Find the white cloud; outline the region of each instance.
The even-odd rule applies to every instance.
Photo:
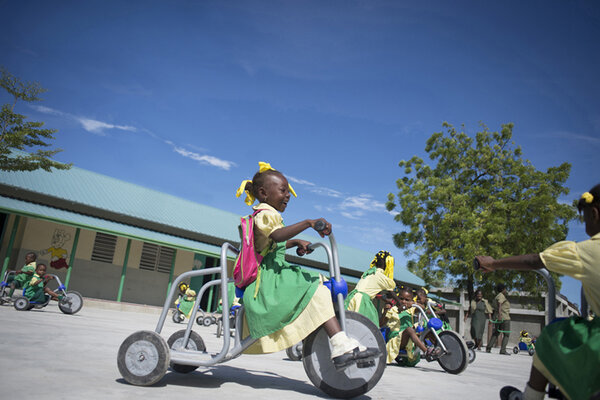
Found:
[[[209,165],[223,169],[228,170],[232,167],[236,165],[234,162],[229,161],[220,159],[212,156],[206,155],[201,155],[197,153],[189,151],[183,148],[176,146],[171,142],[166,142],[172,145],[174,151],[183,156],[199,162],[199,163]]]
[[[37,111],[46,114],[67,117],[80,123],[86,131],[99,135],[104,135],[104,130],[110,129],[114,129],[135,132],[138,130],[135,127],[123,125],[116,125],[88,118],[77,116],[54,109],[49,107],[36,105],[32,105],[31,107]]]
[[[134,132],[138,130],[134,127],[130,126],[118,125],[111,124],[96,120],[80,117],[74,117],[83,127],[87,131],[96,134],[103,135],[105,129],[116,129]]]
[[[368,194],[359,194],[361,195],[346,197],[339,206],[340,214],[351,219],[360,219],[370,212],[386,212],[394,215],[398,212],[389,212],[387,211],[384,203],[373,199],[372,195]]]
[[[311,182],[301,179],[296,178],[288,175],[286,175],[286,178],[291,182],[303,185],[311,186],[315,186],[315,184]]]
[[[365,211],[385,211],[385,204],[381,202],[374,200],[371,195],[367,194],[361,194],[357,196],[353,196],[345,198],[340,207],[345,210],[350,209],[355,209]]]
[[[342,197],[342,193],[336,190],[324,187],[320,187],[312,182],[302,179],[297,178],[287,175],[286,174],[286,178],[293,183],[301,185],[308,186],[307,190],[313,193],[324,196],[338,198]]]
[[[65,114],[64,113],[60,111],[53,109],[49,107],[37,105],[31,105],[30,107],[41,113],[52,115],[57,115],[61,116]]]
[[[87,131],[101,136],[105,136],[104,130],[114,129],[133,132],[140,132],[148,134],[152,138],[159,140],[172,147],[173,150],[184,157],[189,158],[203,164],[212,166],[226,170],[228,170],[237,165],[233,162],[224,160],[208,155],[202,155],[196,152],[190,151],[182,147],[176,145],[172,142],[161,138],[152,132],[144,128],[140,129],[132,126],[111,124],[106,122],[83,117],[77,116],[47,107],[43,106],[30,106],[39,112],[53,115],[64,116],[76,121]],[[311,183],[303,181],[306,185]],[[202,151],[204,149],[196,148]]]

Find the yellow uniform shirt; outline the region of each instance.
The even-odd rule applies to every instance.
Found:
[[[256,251],[261,252],[273,243],[269,236],[272,232],[283,227],[283,220],[280,213],[268,204],[264,203],[261,203],[253,207],[254,211],[261,210],[256,216],[254,220],[254,223],[257,229],[254,230],[255,233],[254,238]]]
[[[387,277],[382,269],[377,268],[375,273],[360,279],[355,288],[357,291],[365,293],[372,299],[380,292],[385,290],[390,291],[394,290],[396,286],[395,282],[391,279]]]
[[[600,233],[583,242],[563,241],[554,244],[539,254],[541,259],[548,270],[565,275],[570,276],[582,282],[583,291],[589,305],[592,310],[596,315],[600,315]]]

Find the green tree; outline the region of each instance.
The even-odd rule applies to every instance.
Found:
[[[498,257],[539,252],[551,244],[566,237],[568,230],[567,223],[577,215],[573,206],[559,203],[559,197],[570,192],[564,185],[570,173],[570,164],[564,163],[557,167],[548,168],[546,172],[536,170],[529,161],[522,158],[521,147],[516,147],[512,139],[513,124],[501,125],[501,132],[490,132],[486,126],[472,138],[447,123],[443,123],[444,132],[435,133],[427,140],[425,149],[435,166],[429,167],[417,156],[399,163],[405,175],[397,181],[398,195],[389,194],[387,205],[389,211],[397,209],[395,220],[402,223],[404,231],[394,234],[394,242],[409,258],[408,268],[430,284],[436,285],[449,284],[457,288],[466,289],[472,299],[475,283],[489,295],[497,282],[505,283],[508,288],[527,291],[537,294],[545,290],[544,281],[535,273],[522,274],[512,271],[497,271],[484,276],[473,268],[472,261],[477,254]],[[555,279],[559,289],[560,281]]]
[[[47,91],[36,82],[22,82],[3,68],[0,68],[0,86],[6,90],[13,98],[11,103],[3,104],[0,113],[0,170],[7,171],[32,171],[40,168],[51,172],[51,168],[62,169],[69,169],[72,164],[64,164],[50,159],[62,149],[46,150],[42,149],[50,146],[49,141],[54,139],[53,134],[58,131],[51,129],[43,129],[44,122],[26,121],[26,116],[14,112],[15,106],[19,100],[31,103],[40,100],[39,95]],[[22,152],[14,152],[15,148]]]

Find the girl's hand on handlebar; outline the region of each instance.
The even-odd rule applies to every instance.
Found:
[[[306,254],[311,254],[313,250],[308,247],[308,246],[312,243],[304,240],[297,239],[297,241],[296,246],[297,244],[296,252],[298,256],[303,256]]]
[[[313,229],[317,230],[320,236],[323,237],[330,235],[332,231],[332,225],[327,221],[323,218],[321,218],[314,220],[310,220],[310,224]],[[320,230],[319,231],[315,225],[316,225],[318,221],[322,221],[322,224],[323,222],[325,226]]]
[[[493,257],[487,256],[475,256],[476,260],[478,261],[481,272],[490,272],[495,270],[492,265],[495,260]]]

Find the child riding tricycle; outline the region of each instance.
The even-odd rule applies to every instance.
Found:
[[[284,225],[279,213],[284,211],[290,198],[291,188],[283,175],[262,162],[253,180],[242,183],[240,192],[247,191],[250,206],[257,197],[261,203],[254,210],[250,223],[256,223],[256,229],[247,229],[257,236],[247,238],[260,258],[258,276],[239,294],[241,305],[236,314],[234,344],[230,349],[231,335],[222,335],[223,344],[219,352],[206,353],[203,339],[192,330],[193,323],[188,321],[186,329],[176,332],[167,342],[160,335],[178,284],[184,280],[197,276],[216,274],[221,278],[206,283],[201,287],[196,300],[198,305],[206,289],[220,284],[223,310],[229,310],[227,260],[228,251],[237,255],[241,251],[228,243],[223,244],[221,250],[221,266],[187,272],[177,278],[167,298],[155,331],[139,331],[127,337],[118,350],[117,362],[120,373],[127,382],[137,385],[153,385],[164,376],[169,366],[177,372],[190,372],[201,366],[205,367],[217,365],[249,352],[267,353],[282,350],[303,339],[303,365],[311,382],[330,396],[346,398],[358,396],[367,392],[379,381],[385,368],[385,344],[376,326],[368,319],[357,313],[344,312],[344,283],[341,278],[336,244],[329,223],[322,219],[308,219],[292,225]],[[332,293],[322,284],[319,275],[310,273],[285,261],[285,249],[294,247],[300,257],[322,246],[328,257]],[[293,238],[307,228],[315,228],[322,236],[329,235],[330,247],[323,243],[312,243]],[[227,332],[231,328],[229,318],[223,318],[223,331]],[[198,308],[194,305],[190,321],[195,317]],[[242,235],[242,253],[246,242],[246,237]]]
[[[526,351],[532,357],[535,353],[535,344],[536,338],[531,336],[526,330],[522,330],[520,333],[519,341],[518,345],[513,348],[513,354],[517,354],[521,351]]]

